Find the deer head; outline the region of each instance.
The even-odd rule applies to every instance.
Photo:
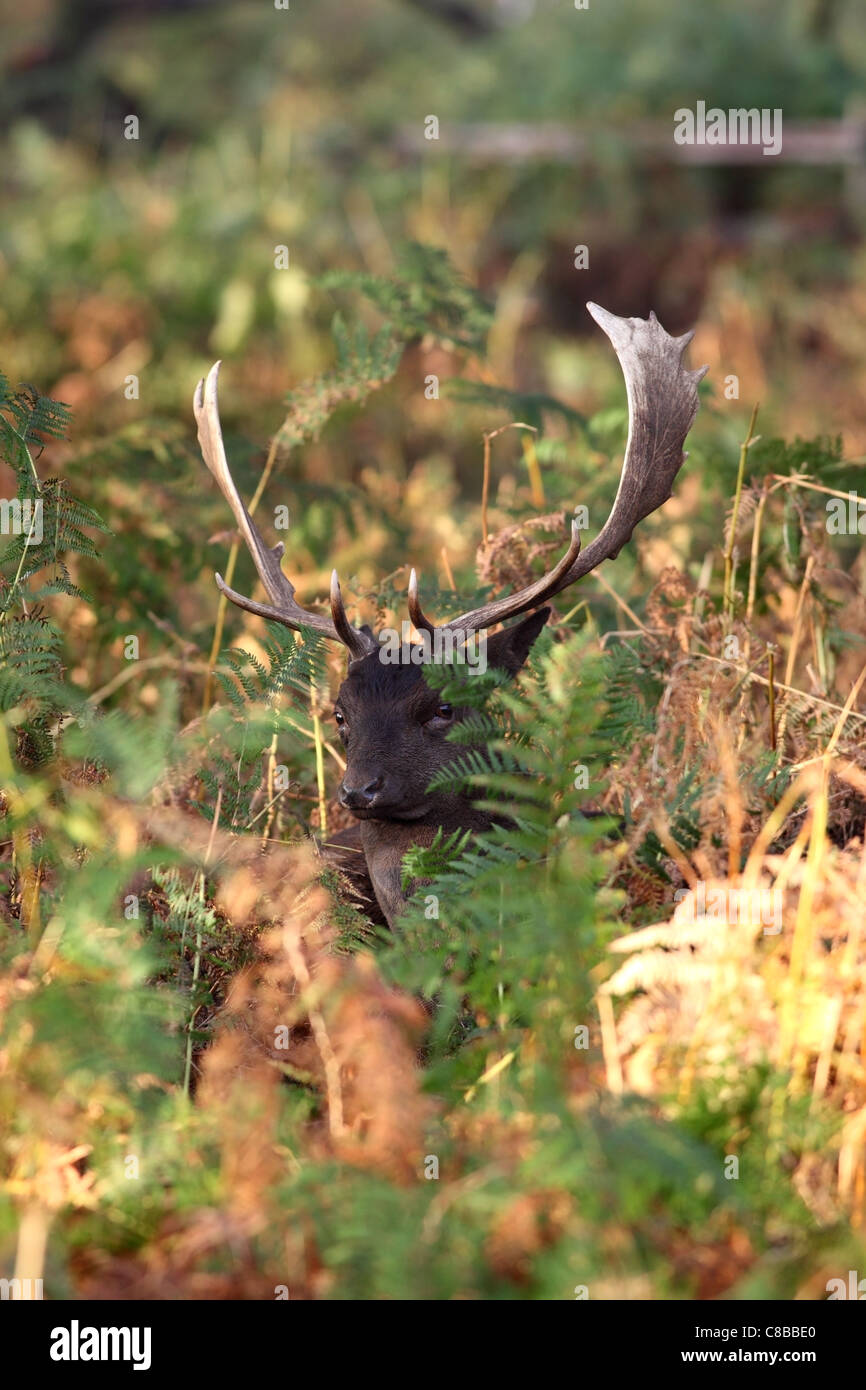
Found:
[[[460,743],[446,736],[466,713],[445,703],[425,680],[417,649],[405,644],[398,660],[383,660],[383,647],[370,628],[353,626],[346,614],[336,571],[331,575],[330,617],[303,609],[295,600],[295,589],[281,568],[282,542],[269,549],[238,494],[227,463],[218,414],[217,387],[220,363],[216,363],[193,397],[203,459],[229,503],[270,602],[260,602],[236,593],[216,574],[217,587],[238,607],[296,630],[308,629],[345,645],[350,663],[335,704],[335,717],[348,759],[339,799],[360,820],[470,825],[468,804],[452,794],[436,797],[427,790],[436,771],[459,758]],[[525,588],[469,611],[438,627],[423,613],[414,569],[408,587],[408,613],[417,632],[435,638],[450,634],[463,642],[514,616],[530,613],[522,622],[485,638],[485,661],[513,675],[520,670],[550,611],[544,604],[607,559],[616,556],[639,522],[669,499],[674,479],[685,457],[683,445],[698,408],[697,384],[708,368],[690,371],[680,361],[692,334],[671,338],[651,313],[649,320],[620,318],[590,302],[587,309],[612,342],[624,373],[629,409],[629,430],[619,486],[609,517],[595,540],[582,552],[576,522],[561,560],[546,574]]]

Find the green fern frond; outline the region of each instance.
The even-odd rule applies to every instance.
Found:
[[[428,335],[447,346],[481,353],[492,321],[492,310],[452,264],[443,249],[412,242],[402,251],[395,275],[387,278],[366,273],[335,271],[319,277],[318,284],[327,289],[353,289],[364,295],[387,319],[393,332],[404,344]]]

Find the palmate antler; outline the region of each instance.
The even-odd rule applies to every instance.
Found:
[[[686,455],[682,447],[698,410],[697,384],[708,369],[689,370],[682,365],[682,355],[693,333],[674,338],[665,332],[653,313],[648,320],[618,317],[590,302],[586,307],[614,345],[625,379],[629,411],[629,431],[618,491],[610,515],[596,539],[582,552],[577,524],[573,521],[570,543],[561,560],[550,572],[521,590],[449,620],[440,627],[468,635],[542,605],[609,558],[615,557],[640,521],[664,504]],[[296,630],[306,628],[343,643],[356,660],[378,649],[374,635],[351,624],[346,615],[336,571],[331,576],[331,619],[301,608],[294,599],[295,588],[281,569],[282,542],[269,549],[239,496],[227,464],[220,425],[217,398],[219,361],[195,390],[194,410],[203,458],[230,505],[271,603],[267,605],[238,594],[217,574],[217,586],[236,606]],[[420,609],[417,575],[412,569],[408,591],[409,614],[416,629],[433,633],[437,627]]]
[[[548,574],[521,590],[449,620],[441,627],[470,634],[538,607],[619,552],[638,523],[669,500],[674,479],[686,456],[683,446],[699,406],[697,387],[708,366],[693,371],[682,367],[682,354],[694,335],[691,331],[678,338],[668,335],[651,312],[649,319],[621,318],[590,302],[586,307],[614,345],[625,379],[629,412],[629,430],[619,487],[610,515],[596,539],[582,553],[577,523],[572,521],[571,541],[565,555]],[[410,577],[408,600],[410,616],[415,627],[432,633],[436,628],[420,609],[417,578],[414,569]]]

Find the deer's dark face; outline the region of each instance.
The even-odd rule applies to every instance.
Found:
[[[461,750],[445,738],[457,719],[457,711],[426,684],[419,665],[383,664],[377,652],[352,663],[335,703],[335,716],[347,756],[347,766],[338,798],[359,819],[415,820],[434,809],[436,798],[426,791],[436,771],[459,756]]]
[[[465,750],[458,740],[446,737],[468,712],[449,705],[424,681],[424,668],[408,661],[400,664],[383,662],[379,651],[352,662],[335,703],[335,717],[347,757],[346,771],[339,792],[339,801],[359,819],[414,821],[453,809],[459,799],[454,792],[432,793],[427,790],[436,772],[458,759]],[[522,622],[486,640],[486,662],[514,674],[523,665],[533,641],[547,619],[550,609],[542,609]]]

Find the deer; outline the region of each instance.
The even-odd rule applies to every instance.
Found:
[[[449,704],[426,679],[416,641],[404,643],[400,660],[383,660],[383,635],[349,622],[336,569],[330,577],[330,616],[299,606],[294,586],[282,569],[283,542],[269,548],[239,495],[228,465],[218,413],[219,361],[196,387],[193,405],[202,457],[230,508],[269,601],[243,596],[216,574],[217,589],[239,608],[300,633],[311,632],[344,646],[349,663],[334,704],[334,717],[347,762],[337,797],[355,821],[332,845],[363,854],[363,873],[352,877],[370,885],[374,918],[394,928],[417,884],[402,887],[402,859],[411,846],[429,846],[440,832],[489,830],[496,821],[466,793],[430,791],[434,776],[468,751],[459,741],[459,727],[469,710]],[[412,568],[406,593],[409,618],[418,638],[482,641],[485,662],[508,678],[517,677],[552,612],[549,601],[621,551],[637,525],[669,500],[675,479],[687,455],[683,447],[699,407],[697,386],[708,368],[688,369],[681,360],[695,330],[671,337],[652,312],[648,319],[620,317],[590,302],[586,309],[611,342],[624,376],[628,407],[628,433],[617,492],[607,520],[595,539],[583,550],[577,519],[572,521],[570,538],[558,563],[537,580],[438,625],[421,609],[417,572]],[[489,630],[515,617],[522,620],[493,633]]]

